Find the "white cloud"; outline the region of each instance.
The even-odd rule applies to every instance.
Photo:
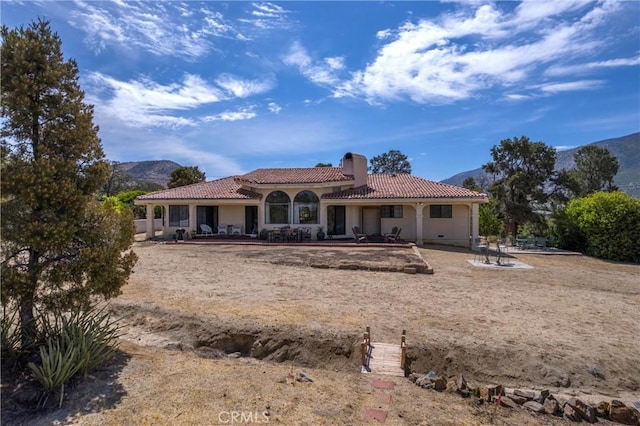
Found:
[[[620,58],[572,65],[557,65],[549,67],[545,72],[545,75],[552,76],[559,76],[579,74],[584,74],[597,69],[640,65],[640,57],[633,58]]]
[[[506,88],[509,92],[505,98],[512,100],[522,100],[524,96],[513,93],[532,84],[531,80],[539,75],[538,70],[550,62],[595,54],[606,42],[594,31],[620,6],[615,2],[587,3],[580,1],[552,2],[529,1],[519,4],[513,12],[502,11],[497,5],[484,4],[474,8],[464,5],[455,12],[431,20],[407,21],[397,29],[378,32],[377,37],[387,41],[378,51],[376,56],[364,69],[353,72],[349,80],[335,83],[333,97],[362,97],[372,104],[388,101],[410,100],[417,103],[441,104],[470,98],[485,90]],[[600,84],[594,81],[539,86],[546,94],[566,90],[592,89]]]
[[[250,108],[245,108],[239,111],[226,111],[215,115],[211,115],[203,117],[202,120],[205,122],[220,121],[231,121],[246,120],[254,118],[257,114],[253,111],[253,107],[248,107]]]
[[[302,74],[311,81],[316,84],[323,85],[332,85],[336,84],[340,81],[338,72],[344,69],[344,58],[340,57],[327,57],[320,61],[314,62],[301,43],[296,41],[292,45],[283,59],[285,64],[297,67]]]
[[[108,116],[117,118],[124,123],[131,126],[153,126],[170,127],[190,125],[195,124],[192,119],[181,116],[178,112],[182,111],[191,110],[200,106],[225,100],[225,96],[220,89],[208,84],[199,76],[186,74],[181,82],[167,85],[163,85],[145,78],[128,81],[120,81],[112,77],[96,72],[88,74],[87,79],[91,93],[88,97],[89,101],[96,105],[96,109]]]
[[[585,90],[590,90],[598,88],[602,86],[604,82],[600,80],[581,80],[579,81],[568,82],[558,83],[550,83],[537,86],[542,92],[549,93],[557,93],[570,91]]]
[[[505,95],[505,97],[506,99],[512,101],[520,101],[527,100],[531,99],[531,96],[527,95],[520,94],[516,93],[509,93]]]
[[[270,102],[268,105],[268,108],[270,112],[277,114],[282,110],[282,107],[278,105],[278,104],[274,102]]]
[[[240,98],[245,98],[256,94],[260,94],[271,90],[274,86],[274,82],[270,80],[248,80],[239,78],[229,74],[223,74],[216,79],[216,84],[235,97]]]
[[[204,8],[198,10],[189,8],[186,3],[114,2],[85,2],[77,0],[75,9],[71,11],[68,18],[71,25],[86,33],[85,42],[98,52],[108,47],[132,50],[141,49],[148,53],[159,55],[169,55],[196,59],[212,50],[214,38],[221,37],[242,39],[242,35],[234,27],[221,13]]]
[[[287,29],[292,27],[293,23],[289,18],[290,11],[276,4],[268,2],[256,3],[251,3],[251,9],[247,12],[248,18],[239,19],[239,22],[251,25],[255,29],[261,30],[280,29]]]

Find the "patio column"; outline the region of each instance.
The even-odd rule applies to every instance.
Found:
[[[146,238],[149,239],[153,238],[155,236],[154,221],[154,205],[152,204],[146,204]]]
[[[162,211],[163,219],[163,236],[168,234],[169,222],[169,204],[165,204],[164,206],[163,204],[163,213]]]
[[[471,208],[471,240],[472,250],[475,250],[477,248],[479,235],[479,203],[472,203]]]
[[[416,246],[424,246],[423,237],[423,215],[424,203],[416,203]]]
[[[327,225],[327,205],[321,202],[320,203],[319,209],[320,209],[319,225],[322,226],[326,234],[328,232]]]
[[[196,206],[195,204],[191,204],[190,206],[189,204],[189,224],[190,230],[195,230],[197,234],[198,230]]]

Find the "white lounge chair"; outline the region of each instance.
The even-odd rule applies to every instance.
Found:
[[[231,235],[239,235],[242,233],[241,230],[241,225],[234,225],[232,226]]]
[[[227,226],[225,225],[220,225],[217,227],[218,235],[227,235]]]
[[[212,237],[213,233],[212,229],[209,225],[205,224],[200,224],[200,228],[204,236],[211,235]]]

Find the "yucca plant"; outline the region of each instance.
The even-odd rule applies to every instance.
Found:
[[[78,349],[73,346],[61,342],[63,336],[55,336],[48,339],[45,345],[40,347],[40,358],[41,362],[38,366],[31,361],[28,365],[34,376],[43,386],[46,392],[46,396],[42,404],[44,406],[48,399],[49,395],[60,389],[60,397],[59,408],[62,404],[64,393],[64,384],[72,378],[79,370],[81,366],[77,361],[78,355]]]
[[[53,316],[45,314],[39,315],[41,335],[45,343],[40,349],[41,365],[30,363],[29,367],[38,381],[44,386],[46,393],[45,403],[51,393],[60,390],[60,406],[64,395],[64,384],[79,372],[85,377],[92,370],[113,356],[117,349],[117,340],[119,328],[116,320],[112,320],[104,308],[100,309],[90,308]]]

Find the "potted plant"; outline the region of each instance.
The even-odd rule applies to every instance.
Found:
[[[263,240],[267,240],[268,236],[268,232],[267,229],[263,228],[262,230],[261,228],[259,235],[259,239]]]
[[[323,226],[319,226],[316,234],[317,240],[321,241],[324,240],[325,236],[325,235],[324,231]]]

